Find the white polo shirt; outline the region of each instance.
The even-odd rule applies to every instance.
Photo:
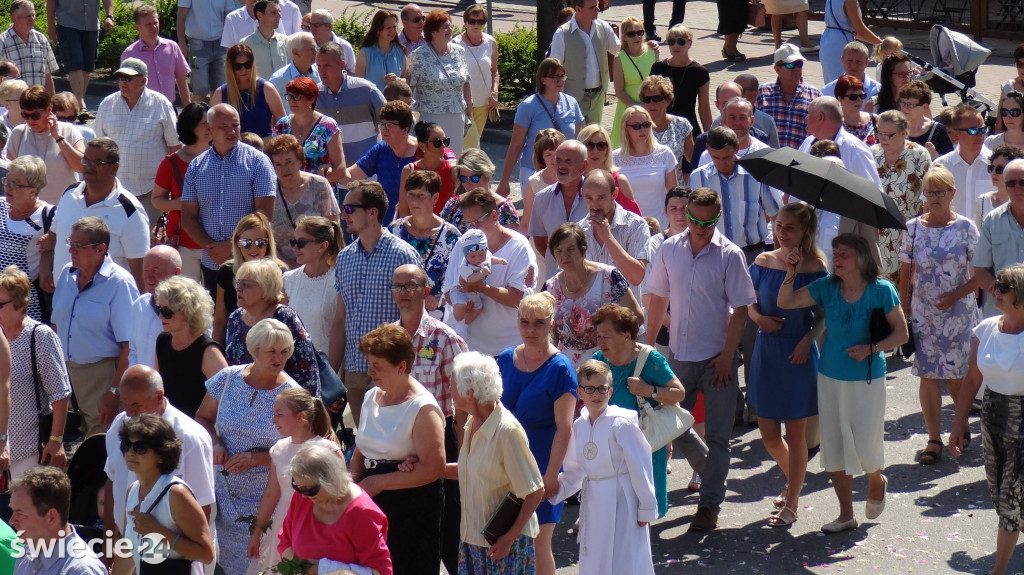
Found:
[[[116,179],[114,188],[106,198],[90,206],[86,206],[84,193],[86,184],[82,182],[75,187],[65,191],[59,202],[52,226],[56,236],[53,270],[55,278],[66,264],[70,263],[70,254],[66,242],[70,237],[73,224],[82,217],[95,216],[104,220],[110,230],[111,241],[108,247],[108,253],[115,263],[130,271],[127,259],[142,259],[149,247],[150,239],[149,220],[144,208],[134,195],[122,187],[120,181]]]

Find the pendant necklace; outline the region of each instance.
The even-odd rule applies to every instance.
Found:
[[[588,442],[583,446],[583,457],[589,461],[595,459],[598,453],[598,447],[594,441],[593,443],[593,438],[595,426],[593,422],[591,424],[590,437]]]

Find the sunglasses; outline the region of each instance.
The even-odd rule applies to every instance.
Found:
[[[313,239],[299,238],[291,238],[289,241],[289,245],[293,248],[300,249],[305,249],[306,245],[320,243]]]
[[[63,116],[59,115],[56,115],[57,119],[62,122],[66,122],[73,123],[77,122],[77,114],[70,115]]]
[[[884,139],[888,140],[893,138],[900,132],[887,133],[881,132],[877,132],[877,136],[878,135],[880,139]]]
[[[478,183],[482,180],[483,176],[479,174],[469,176],[465,176],[460,174],[458,177],[459,182],[464,184],[470,181],[474,183]]]
[[[646,104],[653,103],[660,103],[666,100],[668,98],[663,95],[656,95],[652,96],[643,96],[641,99],[642,102]]]
[[[156,313],[163,318],[168,320],[172,319],[176,312],[168,306],[161,306],[156,303],[154,298],[151,302],[152,307],[155,312]]]
[[[842,97],[848,100],[853,101],[860,101],[866,98],[866,93],[857,93],[855,94],[846,94]]]
[[[609,147],[608,143],[604,141],[596,142],[587,141],[585,144],[586,148],[591,151],[595,150],[602,151],[606,151]]]
[[[484,25],[488,22],[486,18],[482,19],[467,19],[466,22],[467,25]]]
[[[611,389],[611,386],[606,385],[602,386],[581,386],[579,387],[584,393],[591,394],[607,395]]]
[[[969,127],[967,128],[956,128],[957,131],[964,132],[972,136],[976,136],[984,133],[985,127]]]
[[[40,119],[46,112],[44,111],[36,111],[30,112],[22,111],[21,114],[22,118],[27,121],[35,121]]]
[[[1005,118],[1006,117],[1010,117],[1017,118],[1021,116],[1022,112],[1021,108],[1013,109],[1002,108],[1000,111],[1000,116]]]
[[[79,161],[83,166],[94,167],[98,167],[117,164],[113,161],[97,160],[92,160],[84,157]]]
[[[415,23],[420,23],[424,21],[425,21],[426,17],[424,16],[419,16],[415,17],[406,19],[404,17],[403,20],[409,21]]]
[[[644,35],[644,31],[640,30],[636,30],[628,32],[623,32],[623,36],[630,38],[634,38],[641,37]]]
[[[144,441],[138,441],[132,442],[127,439],[122,439],[120,443],[120,451],[125,455],[129,450],[134,451],[135,454],[140,455],[144,455],[150,450],[150,445]]]
[[[997,280],[993,284],[993,289],[997,292],[1001,294],[1005,294],[1013,289],[1013,285],[1009,282]]]
[[[253,65],[253,60],[249,60],[244,62],[232,62],[231,66],[235,71],[239,71],[243,69],[252,69]]]
[[[441,149],[450,145],[451,139],[452,138],[447,137],[443,138],[437,138],[426,141],[438,149]]]
[[[706,220],[701,220],[693,216],[691,213],[687,212],[687,218],[690,222],[699,227],[703,228],[707,228],[714,227],[717,223],[721,217],[721,213],[712,219]]]
[[[341,207],[345,214],[351,215],[357,209],[368,209],[368,206],[361,204],[343,204]]]
[[[134,75],[122,74],[115,74],[114,77],[117,82],[124,81],[131,81],[139,76]]]
[[[803,60],[798,60],[796,61],[782,64],[785,69],[789,70],[798,69],[802,69],[804,62]]]
[[[293,490],[301,495],[308,497],[315,497],[319,493],[320,489],[320,485],[315,485],[311,487],[305,488],[300,487],[294,482],[294,478],[292,478],[291,483]]]
[[[1020,179],[1016,180],[1009,180],[1005,181],[1005,188],[1011,189],[1019,187],[1024,189],[1024,179]]]
[[[266,248],[269,244],[269,239],[264,238],[262,239],[251,240],[251,239],[242,238],[237,241],[239,246],[243,249],[248,249],[254,246],[261,249]]]
[[[416,292],[425,288],[427,284],[421,284],[413,282],[408,283],[399,285],[392,285],[390,289],[391,293],[412,292]]]
[[[566,80],[566,75],[562,74],[564,75],[549,75],[545,77],[556,81],[562,81]]]
[[[630,129],[638,131],[642,130],[646,130],[651,128],[652,124],[651,122],[641,122],[643,123],[626,124]]]
[[[989,174],[1002,175],[1005,168],[1005,164],[998,166],[993,165],[989,165],[987,168]]]
[[[676,45],[683,46],[687,44],[689,40],[683,39],[679,39],[671,38],[666,41],[666,44],[671,47]]]

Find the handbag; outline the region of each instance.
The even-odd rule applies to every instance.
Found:
[[[661,404],[655,407],[641,397],[636,397],[638,407],[639,425],[653,452],[661,448],[690,429],[694,423],[694,418],[690,413],[678,405]],[[650,353],[654,348],[645,344],[641,344],[641,349],[634,371],[633,377],[639,377]]]
[[[871,344],[876,344],[886,338],[892,333],[892,329],[887,320],[885,312],[882,308],[872,308],[869,322],[869,338]],[[873,353],[869,353],[867,357],[868,373],[866,382],[872,384],[872,375],[871,377]]]
[[[35,324],[30,334],[30,344],[33,381],[33,387],[38,418],[38,440],[41,446],[40,455],[48,442],[51,435],[53,423],[53,417],[52,409],[45,413],[43,412],[50,407],[48,403],[44,406],[41,397],[42,382],[38,372],[36,356],[35,334],[39,324]],[[67,412],[63,438],[65,443],[74,443],[84,441],[82,430],[82,420],[79,406],[73,388],[70,397],[71,408]]]
[[[177,558],[166,558],[158,563],[152,564],[144,560],[140,562],[141,569],[139,575],[191,575],[192,560]],[[156,506],[163,498],[170,488],[177,484],[184,484],[177,481],[171,481],[164,488],[145,513],[151,513]]]
[[[766,9],[763,3],[759,0],[752,0],[748,6],[748,24],[753,27],[760,29],[770,29],[771,27],[770,21],[767,16]]]
[[[321,387],[320,392],[321,398],[325,406],[330,406],[347,395],[347,389],[339,375],[330,364],[325,353],[317,351],[313,348],[316,354]]]
[[[481,532],[488,544],[494,545],[497,540],[511,529],[521,510],[524,501],[509,492],[494,511],[488,520]]]

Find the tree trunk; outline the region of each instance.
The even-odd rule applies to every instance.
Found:
[[[562,7],[563,3],[558,1],[548,0],[536,0],[537,8],[537,59],[538,63],[545,58],[548,51],[553,34],[557,26],[557,16]]]

